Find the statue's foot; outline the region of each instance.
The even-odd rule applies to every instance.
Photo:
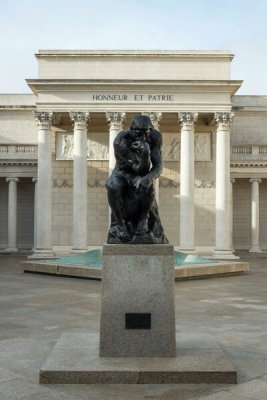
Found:
[[[139,235],[137,236],[144,235],[147,233],[148,229],[147,224],[145,223],[140,224],[140,222],[135,230],[134,235]]]
[[[116,231],[115,235],[123,242],[127,242],[131,240],[131,237],[128,232],[126,228],[126,227],[119,225],[116,227]]]
[[[160,237],[162,236],[164,231],[163,230],[162,226],[156,226],[155,228],[154,226],[153,233],[155,237]]]

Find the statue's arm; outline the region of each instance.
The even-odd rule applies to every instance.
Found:
[[[132,162],[130,153],[125,136],[125,131],[122,131],[122,132],[118,134],[113,143],[114,151],[115,159],[121,161],[125,164],[130,167],[132,166]]]
[[[162,171],[163,166],[162,163],[162,142],[163,144],[161,132],[157,131],[154,131],[153,137],[154,145],[152,149],[151,150],[151,154],[150,154],[152,166],[147,176],[151,179],[153,180],[159,177]]]
[[[152,166],[148,174],[144,176],[140,177],[138,175],[135,179],[134,185],[137,190],[143,191],[147,191],[148,189],[155,179],[159,177],[162,171],[163,166],[162,165],[162,136],[160,132],[155,130],[150,134],[152,135],[153,145],[151,148],[150,157]]]

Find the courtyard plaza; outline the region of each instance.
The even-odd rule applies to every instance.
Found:
[[[267,400],[267,293],[266,289],[267,271],[267,258],[265,254],[252,255],[245,252],[240,252],[240,261],[250,261],[250,271],[239,275],[227,277],[181,281],[175,281],[176,330],[178,335],[198,334],[200,339],[210,334],[222,348],[226,356],[238,371],[238,385],[201,384],[131,385],[39,385],[39,370],[63,332],[99,332],[101,291],[101,282],[96,280],[68,278],[23,273],[23,262],[27,256],[0,256],[0,313],[0,400],[84,399],[105,400],[117,399],[184,400],[198,399],[221,400]]]

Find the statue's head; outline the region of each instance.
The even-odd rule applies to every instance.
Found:
[[[136,137],[141,136],[139,137],[146,136],[150,133],[150,130],[154,129],[154,127],[149,116],[145,115],[138,115],[134,116],[131,122],[130,129],[131,134]]]

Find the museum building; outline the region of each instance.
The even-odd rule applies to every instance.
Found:
[[[86,251],[89,246],[101,246],[106,241],[110,218],[105,183],[115,164],[112,142],[121,129],[129,127],[132,117],[139,112],[149,115],[155,128],[161,131],[163,136],[163,171],[155,186],[163,226],[170,243],[184,251],[214,253],[216,257],[233,257],[234,250],[267,251],[267,96],[240,96],[235,94],[242,84],[241,80],[231,80],[230,73],[233,56],[229,51],[92,51],[40,50],[36,55],[39,68],[38,79],[26,79],[33,94],[0,94],[0,248],[2,252],[14,252],[32,249],[35,257],[49,257],[61,250],[76,252]]]

